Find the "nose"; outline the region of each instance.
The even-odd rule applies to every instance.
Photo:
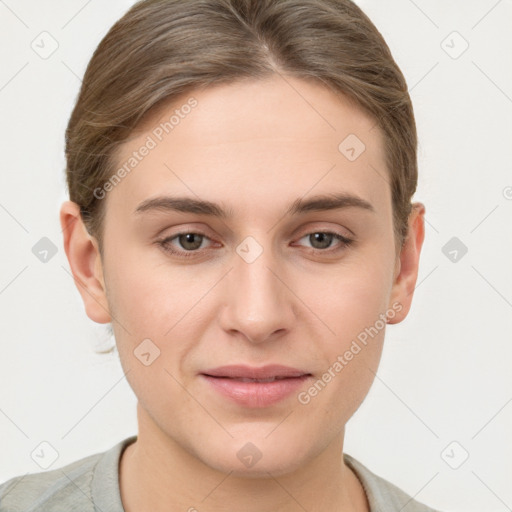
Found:
[[[266,249],[253,261],[242,257],[235,253],[233,259],[233,268],[225,278],[224,288],[225,298],[220,316],[221,327],[232,335],[237,333],[252,343],[261,343],[273,340],[290,331],[293,325],[297,324],[296,309],[296,298],[289,288],[293,289],[293,283],[289,283],[290,275],[284,269],[284,265],[279,265],[271,250]]]

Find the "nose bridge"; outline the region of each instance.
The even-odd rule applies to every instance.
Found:
[[[271,247],[270,237],[266,237],[266,243],[261,243],[252,236],[248,236],[236,247],[233,262],[233,270],[229,273],[226,303],[227,313],[224,318],[224,328],[228,330],[236,330],[242,333],[252,342],[264,341],[270,337],[273,333],[290,327],[293,315],[289,292],[279,277],[279,266]]]

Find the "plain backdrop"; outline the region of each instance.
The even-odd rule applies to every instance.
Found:
[[[345,451],[422,502],[445,511],[500,512],[512,510],[512,147],[512,0],[415,0],[361,0],[357,1],[384,36],[407,79],[415,110],[419,135],[419,187],[414,199],[426,204],[426,235],[412,310],[404,323],[388,326],[380,370],[367,398],[347,426]],[[52,445],[58,455],[50,470],[102,450],[137,432],[134,396],[122,372],[117,353],[98,353],[113,343],[104,325],[95,324],[86,315],[64,253],[58,215],[60,204],[67,198],[65,184],[64,133],[88,60],[112,24],[135,2],[128,0],[0,0],[0,145],[0,226],[2,234],[0,276],[1,346],[0,369],[0,482],[24,473],[42,471],[30,455],[43,441]],[[57,252],[44,264],[32,249],[46,236]],[[58,48],[46,59],[32,48],[41,36]]]

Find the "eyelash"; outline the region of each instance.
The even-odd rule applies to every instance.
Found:
[[[200,249],[189,251],[179,251],[172,249],[170,243],[175,239],[182,235],[191,234],[198,235],[208,239],[210,238],[203,233],[192,231],[178,232],[171,237],[156,241],[156,243],[161,246],[163,250],[171,254],[179,257],[188,258],[194,257],[199,253]],[[310,235],[320,233],[329,235],[333,235],[334,239],[342,242],[341,248],[333,249],[310,249],[315,254],[328,253],[326,254],[336,253],[350,246],[355,241],[335,232],[327,231],[312,231],[302,236],[301,239]]]

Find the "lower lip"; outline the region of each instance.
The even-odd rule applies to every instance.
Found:
[[[281,379],[270,382],[244,382],[234,379],[228,378],[214,377],[202,374],[201,376],[217,391],[221,394],[231,399],[240,405],[247,407],[266,407],[275,404],[284,399],[293,393],[298,391],[305,381],[312,376],[306,375],[299,377]]]

